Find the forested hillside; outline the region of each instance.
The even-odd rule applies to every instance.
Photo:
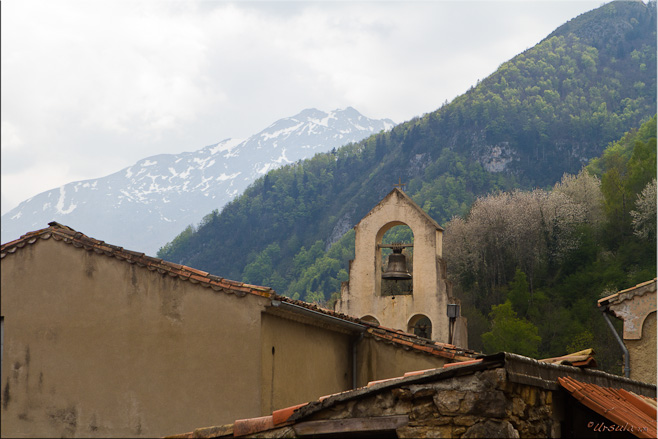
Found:
[[[281,293],[298,294],[301,299],[328,298],[344,275],[346,255],[332,255],[324,266],[318,266],[331,244],[337,241],[401,179],[408,183],[407,192],[441,225],[457,214],[466,214],[477,196],[499,190],[551,186],[566,172],[576,173],[588,159],[600,155],[605,146],[656,113],[656,3],[614,2],[571,20],[536,46],[513,58],[462,96],[434,112],[363,141],[272,172],[255,183],[220,212],[211,212],[199,226],[190,226],[158,253],[163,258],[203,269],[225,277],[269,285]],[[301,278],[311,279],[306,285],[299,285]]]
[[[467,215],[454,218],[445,225],[444,250],[456,295],[462,299],[463,313],[469,318],[469,347],[487,352],[505,350],[535,357],[550,357],[587,348],[595,348],[600,367],[615,373],[621,372],[621,352],[596,306],[599,298],[654,278],[656,274],[656,121],[655,116],[638,130],[633,130],[607,148],[601,157],[594,160],[577,175],[566,175],[551,190],[515,191],[492,194],[478,198]]]
[[[463,299],[463,312],[469,319],[469,347],[487,352],[503,349],[532,356],[550,357],[584,347],[596,347],[602,368],[615,372],[619,352],[595,306],[597,297],[655,277],[655,194],[656,152],[656,2],[613,2],[568,22],[535,47],[504,63],[496,72],[441,109],[359,142],[269,173],[221,211],[211,212],[198,227],[191,226],[159,252],[161,258],[200,268],[225,277],[268,286],[291,297],[322,303],[330,302],[347,276],[348,261],[354,256],[354,226],[401,178],[409,195],[445,228],[444,253],[457,296]]]

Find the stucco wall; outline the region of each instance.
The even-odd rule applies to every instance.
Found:
[[[275,410],[317,399],[322,396],[350,389],[352,384],[351,335],[336,332],[265,313],[262,317],[262,375],[263,391],[261,395],[261,413],[265,416]]]
[[[260,318],[266,299],[248,295],[242,298],[215,291],[50,239],[27,246],[2,260],[1,282],[4,323],[4,347],[2,367],[2,436],[53,436],[64,437],[155,436],[190,430],[201,425],[214,425],[232,421],[237,418],[260,415],[259,379],[261,374]]]
[[[343,283],[340,299],[336,302],[336,309],[340,312],[358,317],[373,316],[383,326],[409,331],[408,322],[416,315],[421,314],[428,317],[432,323],[432,340],[448,342],[448,318],[446,314],[448,294],[445,276],[445,264],[441,258],[442,252],[442,229],[402,192],[392,191],[355,226],[355,258],[349,265],[349,283]],[[398,225],[408,225],[412,231],[414,236],[413,251],[413,295],[382,296],[381,291],[382,262],[381,251],[377,247],[386,231]]]
[[[630,355],[631,379],[656,384],[657,362],[656,358],[657,352],[656,347],[657,339],[656,335],[657,329],[656,312],[654,311],[647,316],[642,326],[642,338],[639,340],[624,340]]]
[[[407,372],[439,368],[448,362],[443,358],[409,350],[409,351],[393,347],[392,345],[369,338],[364,338],[358,343],[357,358],[357,387],[365,386],[371,381],[379,380],[403,376]]]

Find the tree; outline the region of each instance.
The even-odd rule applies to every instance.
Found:
[[[492,322],[492,326],[491,331],[487,332],[482,335],[483,344],[486,352],[492,353],[504,351],[518,354],[535,358],[538,356],[538,349],[541,342],[537,327],[527,320],[518,318],[516,313],[512,308],[512,303],[508,300],[502,304],[493,306],[489,316]]]
[[[657,216],[657,208],[656,199],[657,195],[656,186],[656,179],[654,178],[642,191],[638,196],[635,204],[636,209],[631,212],[634,232],[636,236],[653,242],[656,238]]]
[[[529,287],[525,273],[521,270],[517,268],[513,281],[510,283],[509,290],[507,294],[507,298],[511,302],[514,309],[517,313],[523,316],[526,316],[529,308],[530,300]]]

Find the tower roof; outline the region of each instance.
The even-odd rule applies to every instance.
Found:
[[[391,203],[394,198],[397,198],[398,202],[407,204],[411,207],[432,226],[438,230],[443,231],[444,229],[417,204],[403,191],[400,188],[396,187],[390,192],[360,220],[357,226],[376,212],[382,206]]]

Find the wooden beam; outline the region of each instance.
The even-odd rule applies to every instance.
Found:
[[[360,432],[391,430],[407,425],[409,421],[408,415],[397,415],[393,416],[374,417],[358,418],[352,418],[329,420],[308,421],[299,423],[292,426],[296,434],[300,436],[335,433]]]

